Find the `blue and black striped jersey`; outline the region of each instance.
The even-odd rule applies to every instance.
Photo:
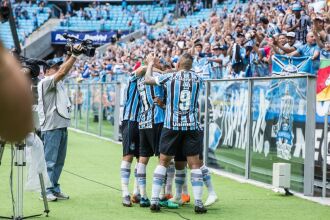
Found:
[[[198,99],[200,91],[203,85],[203,80],[198,74],[193,71],[179,71],[177,72],[164,75],[155,76],[156,82],[159,85],[164,85],[165,89],[166,105],[164,127],[169,129],[176,130],[199,130],[198,119]]]
[[[130,78],[128,87],[126,93],[126,97],[123,114],[123,120],[136,121],[138,121],[139,117],[140,105],[140,98],[137,87],[137,82],[138,81],[134,80],[135,76],[131,76]]]
[[[154,85],[156,86],[146,85],[145,83],[145,79],[144,77],[140,77],[138,78],[137,79],[137,85],[140,96],[141,109],[140,113],[139,128],[142,129],[152,128],[154,123],[155,124],[162,123],[164,122],[165,113],[163,108],[162,108],[158,105],[154,103],[154,98],[158,98],[163,101],[164,99],[164,88],[161,86]]]

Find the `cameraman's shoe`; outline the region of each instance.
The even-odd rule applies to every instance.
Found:
[[[59,200],[68,200],[69,198],[69,196],[61,192],[60,193],[54,192],[53,195]]]
[[[46,195],[47,202],[54,202],[58,200],[56,196],[55,196],[51,193],[50,193]],[[43,198],[44,197],[40,196],[40,200],[43,200]]]

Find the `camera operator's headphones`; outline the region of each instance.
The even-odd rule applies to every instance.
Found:
[[[30,74],[31,78],[35,78],[39,76],[40,72],[40,66],[47,67],[48,67],[48,65],[44,60],[38,59],[22,57],[21,55],[20,60],[22,64],[22,67],[30,70]]]

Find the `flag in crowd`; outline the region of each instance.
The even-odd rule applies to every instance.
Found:
[[[317,101],[326,101],[330,100],[330,59],[324,59],[322,60],[321,61],[320,68],[319,68],[317,80]]]

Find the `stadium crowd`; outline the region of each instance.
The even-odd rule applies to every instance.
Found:
[[[250,1],[244,4],[233,2],[227,4],[236,4],[231,11],[226,7],[222,10],[214,10],[209,19],[205,21],[201,20],[199,26],[195,27],[191,26],[182,30],[174,25],[168,25],[165,32],[158,32],[150,28],[144,37],[127,44],[110,45],[105,54],[101,54],[95,59],[79,63],[73,72],[74,75],[102,82],[116,80],[116,75],[129,73],[143,63],[143,59],[151,51],[156,52],[165,64],[174,68],[181,54],[187,51],[194,55],[194,70],[215,79],[224,78],[258,76],[266,76],[271,75],[271,55],[278,54],[292,56],[311,56],[316,70],[321,58],[330,58],[330,7],[315,9],[309,6],[310,1],[284,1],[275,0],[271,1]],[[179,8],[186,3],[182,0]]]

